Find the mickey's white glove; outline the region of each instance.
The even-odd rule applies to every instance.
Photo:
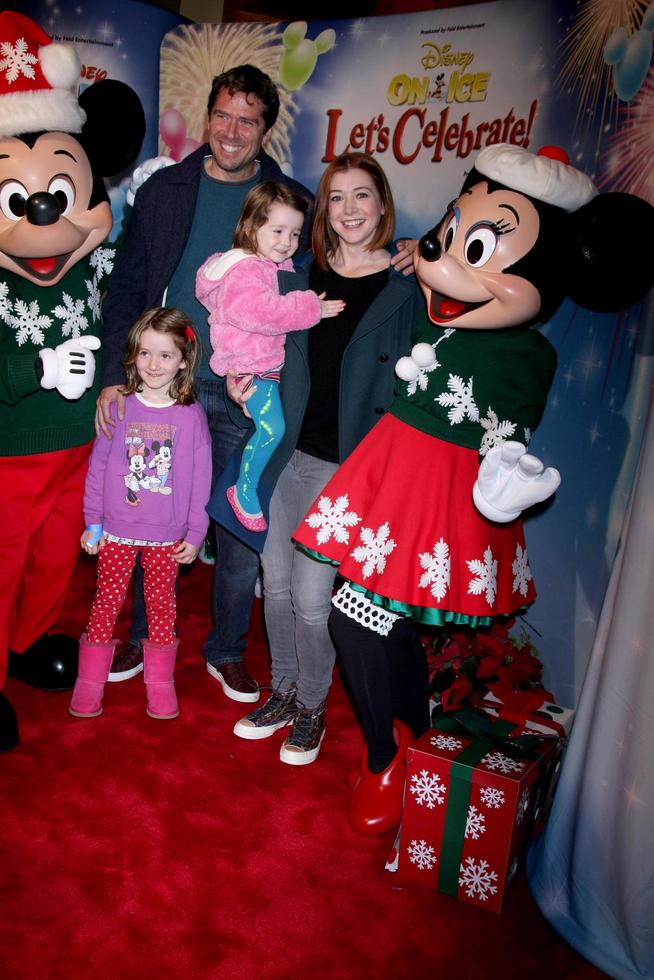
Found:
[[[148,159],[136,167],[131,177],[130,184],[126,196],[126,201],[129,206],[133,206],[136,192],[147,180],[152,174],[159,170],[169,166],[174,165],[176,161],[167,156],[159,156],[157,157]]]
[[[427,343],[423,342],[413,346],[410,356],[405,356],[399,359],[395,366],[395,372],[398,378],[407,382],[413,381],[418,375],[421,370],[429,367],[435,363],[436,359],[436,355],[433,346]]]
[[[482,515],[494,522],[505,523],[516,519],[523,510],[550,497],[560,485],[561,479],[559,471],[551,467],[545,469],[542,462],[536,457],[527,453],[525,446],[518,442],[508,441],[491,449],[481,463],[473,490],[474,503]]]
[[[95,359],[92,351],[101,347],[100,338],[89,335],[83,335],[78,338],[68,340],[53,349],[43,348],[39,353],[43,368],[43,376],[40,383],[43,389],[57,389],[62,396],[69,400],[77,400],[92,386],[95,373]]]

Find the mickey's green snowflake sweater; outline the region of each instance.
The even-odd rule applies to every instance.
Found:
[[[96,361],[95,383],[79,400],[67,401],[55,390],[42,390],[36,371],[38,352],[44,348],[55,348],[64,341],[85,334],[99,336],[101,327],[101,297],[113,265],[115,249],[104,245],[78,263],[55,286],[38,286],[6,270],[0,270],[0,457],[32,455],[80,446],[93,440],[95,403],[98,394],[100,372]]]

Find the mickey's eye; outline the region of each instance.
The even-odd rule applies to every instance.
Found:
[[[458,219],[456,214],[453,214],[449,221],[446,223],[443,239],[443,251],[448,252],[454,239],[459,224]]]
[[[29,196],[24,186],[16,180],[11,179],[4,182],[0,188],[0,209],[4,217],[12,221],[17,221],[24,217],[25,213],[25,204],[28,197]]]
[[[48,192],[55,197],[59,205],[61,215],[68,214],[72,208],[75,202],[75,188],[70,178],[64,175],[58,175],[51,180],[48,186]]]
[[[484,266],[490,259],[494,252],[497,244],[497,236],[494,230],[487,226],[478,226],[470,231],[466,237],[465,252],[464,251],[466,261],[469,265],[476,268]]]

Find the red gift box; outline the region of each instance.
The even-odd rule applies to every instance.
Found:
[[[453,734],[453,723],[448,719],[448,731],[429,730],[408,751],[403,818],[397,848],[387,867],[396,867],[402,877],[425,884],[459,899],[496,912],[500,911],[505,890],[515,874],[520,857],[530,836],[545,779],[556,755],[558,739],[530,739],[529,756],[508,755],[507,744],[493,744],[462,729]],[[508,734],[512,725],[484,719],[485,726],[491,728],[495,736]]]

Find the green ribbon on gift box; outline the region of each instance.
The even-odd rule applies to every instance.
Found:
[[[516,727],[513,723],[489,718],[471,711],[463,710],[452,714],[432,716],[432,727],[444,733],[474,739],[452,762],[438,881],[439,891],[457,897],[459,874],[465,836],[473,770],[489,751],[500,749],[510,756],[537,759],[537,748],[541,740],[535,736],[510,737],[510,732]]]

